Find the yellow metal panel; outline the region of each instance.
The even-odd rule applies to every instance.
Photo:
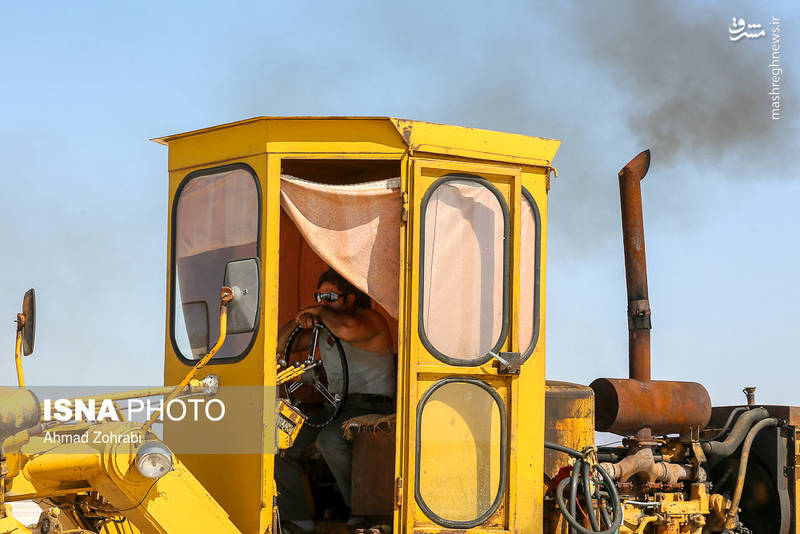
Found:
[[[174,171],[202,166],[210,167],[264,153],[266,136],[266,121],[258,120],[238,124],[232,127],[220,128],[173,138],[169,142],[168,166],[170,171]]]
[[[503,503],[495,514],[485,524],[472,528],[469,532],[541,532],[541,524],[544,411],[544,306],[541,302],[540,332],[536,349],[518,377],[500,375],[490,362],[480,367],[452,367],[437,360],[422,346],[417,337],[419,276],[421,200],[427,189],[438,177],[455,172],[475,174],[489,180],[500,190],[508,205],[511,218],[511,287],[509,334],[504,348],[519,351],[518,327],[519,277],[515,272],[519,261],[519,208],[521,200],[521,187],[525,185],[537,201],[542,217],[542,255],[545,249],[544,244],[546,212],[545,167],[522,167],[414,158],[414,178],[408,186],[411,231],[406,246],[406,252],[403,302],[406,310],[403,316],[408,325],[403,332],[406,342],[401,354],[403,382],[400,390],[406,398],[401,404],[404,415],[397,416],[408,427],[401,438],[403,473],[404,508],[399,516],[396,526],[407,532],[440,532],[446,530],[434,523],[420,511],[414,499],[416,417],[417,401],[437,379],[447,376],[474,377],[492,384],[501,395],[508,411],[508,485]],[[544,273],[542,267],[540,299],[544,293]],[[453,470],[460,469],[456,459],[451,459]]]
[[[30,534],[31,531],[28,529],[21,523],[12,516],[10,505],[6,505],[0,504],[3,507],[0,510],[0,532],[10,534]]]
[[[516,437],[511,443],[516,443],[516,461],[513,466],[516,472],[514,525],[516,532],[541,532],[542,525],[544,452],[545,382],[545,340],[546,248],[548,202],[545,170],[540,168],[525,168],[522,175],[522,185],[526,187],[533,197],[539,209],[541,217],[541,250],[539,335],[535,350],[523,366],[514,390],[516,402],[512,409],[517,417],[514,426]]]
[[[470,128],[401,119],[391,119],[405,140],[412,152],[425,152],[496,161],[504,163],[550,166],[561,141],[556,140]]]
[[[407,150],[404,142],[388,119],[294,119],[270,119],[267,124],[267,151],[271,153],[283,153],[287,152],[337,155],[342,156],[349,153],[376,154],[394,154],[399,156]]]
[[[295,152],[339,154],[344,153],[402,153],[408,148],[413,153],[426,153],[525,165],[550,166],[561,141],[479,129],[384,117],[258,117],[214,127],[153,139],[157,143],[170,145],[169,169],[174,170],[231,159],[264,152]],[[195,149],[198,145],[205,148],[202,162],[197,159]],[[240,132],[248,132],[244,139]]]
[[[263,499],[265,471],[271,470],[272,455],[252,454],[178,454],[179,458],[226,511],[236,526],[243,532],[258,532],[262,519],[262,507],[271,509],[271,497],[266,503]],[[271,325],[270,319],[265,310],[265,299],[268,295],[267,284],[263,282],[261,292],[261,322],[258,334],[248,355],[237,363],[227,363],[223,360],[214,360],[199,373],[200,380],[212,373],[217,375],[221,386],[251,386],[264,387],[269,384],[265,375],[265,336]],[[180,381],[190,368],[176,356],[170,339],[168,325],[165,340],[165,384],[174,384]],[[262,154],[213,163],[210,167],[237,162],[247,163],[256,173],[260,184],[262,200],[267,198],[267,157]],[[269,254],[278,252],[268,240],[270,211],[266,204],[262,207],[261,270],[268,269],[271,261]],[[226,140],[230,147],[246,147],[252,131],[247,128],[225,130]],[[177,189],[182,180],[197,167],[170,172],[170,221]],[[167,325],[171,323],[169,293],[172,282],[171,261],[172,227],[169,228],[167,252]],[[205,143],[183,146],[185,160],[194,164],[204,158]],[[248,416],[260,420],[274,418],[274,398],[268,406],[253,406]],[[165,433],[179,432],[180,422],[165,423]],[[274,430],[272,426],[264,429],[271,437]],[[274,385],[274,356],[272,356],[272,380]],[[212,131],[207,135],[219,135],[221,131]],[[208,432],[214,432],[214,428],[209,427]]]

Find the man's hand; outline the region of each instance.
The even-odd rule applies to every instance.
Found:
[[[321,306],[312,306],[299,311],[295,318],[295,323],[303,328],[307,329],[312,327],[317,320],[322,308]]]

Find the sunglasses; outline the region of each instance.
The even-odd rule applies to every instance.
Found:
[[[324,301],[325,302],[334,302],[347,295],[345,294],[341,294],[334,292],[326,292],[322,293],[318,292],[314,294],[315,297],[315,301],[319,303]]]

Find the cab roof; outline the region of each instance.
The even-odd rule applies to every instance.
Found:
[[[550,167],[560,144],[558,140],[465,127],[387,117],[271,117],[263,116],[192,131],[151,139],[158,144],[169,145],[177,141],[188,141],[192,137],[222,130],[263,125],[258,131],[262,131],[266,142],[276,143],[268,152],[283,152],[280,148],[292,143],[342,143],[348,140],[360,145],[374,141],[390,150],[393,146],[396,150],[450,155],[478,159]]]

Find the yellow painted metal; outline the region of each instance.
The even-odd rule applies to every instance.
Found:
[[[412,154],[424,153],[498,162],[504,164],[517,164],[549,167],[560,144],[559,140],[532,137],[493,131],[393,118],[391,120],[404,139]]]
[[[216,501],[179,460],[175,458],[173,470],[156,480],[144,478],[135,467],[136,443],[124,443],[121,437],[138,433],[140,425],[132,423],[106,423],[93,426],[92,431],[104,436],[119,436],[120,439],[101,443],[93,439],[82,442],[54,446],[41,437],[32,440],[22,448],[20,455],[22,468],[10,481],[7,500],[48,499],[64,495],[90,491],[98,492],[108,502],[103,512],[115,517],[124,516],[143,532],[171,534],[207,532],[236,534],[240,533]]]
[[[644,513],[642,508],[629,504],[623,505],[624,521],[619,530],[619,534],[701,534],[707,523],[711,520],[717,520],[719,528],[715,526],[712,530],[716,532],[721,530],[721,524],[720,520],[724,520],[724,513],[720,511],[713,511],[710,505],[711,497],[722,497],[717,495],[709,496],[704,483],[694,483],[690,489],[687,500],[682,492],[656,493],[654,501],[659,505],[649,508],[649,514]],[[714,514],[720,516],[715,519]]]
[[[274,386],[270,400],[247,406],[248,417],[264,421],[266,454],[177,454],[183,463],[226,511],[235,525],[244,533],[260,533],[266,529],[265,519],[271,523],[273,483],[265,490],[262,474],[268,463],[271,480],[273,457],[269,453],[274,447]],[[265,342],[267,330],[273,321],[267,320],[268,312],[262,307],[259,331],[248,356],[235,363],[211,360],[197,375],[200,380],[211,374],[217,375],[222,388],[245,386],[265,388]],[[164,379],[166,384],[175,384],[187,375],[188,365],[179,359],[167,334],[165,341]],[[217,427],[210,422],[173,421],[167,420],[164,424],[165,440],[170,441],[170,435],[181,435],[191,426],[194,432],[214,433]],[[241,159],[255,171],[261,184],[262,198],[265,198],[266,157],[262,156]],[[191,170],[170,172],[170,213],[172,213],[176,189]],[[267,264],[262,256],[262,289],[261,302],[272,293],[266,280]],[[272,246],[266,243],[267,228],[262,224],[261,251],[277,250],[277,239]],[[274,378],[274,356],[267,370]],[[167,271],[167,288],[171,287],[172,272]],[[199,146],[196,157],[201,161],[205,158]],[[171,265],[172,249],[168,247],[168,265]],[[245,409],[238,406],[232,407],[225,403],[228,409]],[[171,321],[167,304],[167,325]],[[269,209],[265,206],[262,211],[268,216]],[[262,491],[268,491],[269,497],[262,496]],[[169,243],[174,228],[170,227]],[[246,137],[247,132],[239,132]]]
[[[293,445],[306,419],[302,414],[288,404],[284,399],[279,399],[276,411],[277,445],[278,449],[282,450],[287,449]]]
[[[226,287],[222,287],[221,292],[221,299],[219,317],[219,336],[214,346],[191,369],[181,381],[172,390],[163,402],[163,406],[169,406],[170,402],[176,398],[189,384],[203,367],[205,367],[222,346],[227,336],[227,306],[234,296],[231,288]],[[163,410],[163,408],[158,412],[154,412],[149,419],[143,426],[141,430],[141,435],[146,435]]]
[[[0,503],[0,533],[7,534],[29,534],[32,532],[16,519],[12,516],[10,505],[4,505]]]
[[[346,154],[394,155],[399,158],[406,154],[426,153],[432,155],[534,166],[550,167],[561,141],[479,129],[384,117],[257,117],[251,119],[184,133],[157,138],[152,141],[170,146],[169,170],[173,171],[228,162],[265,153],[328,155],[336,158]]]
[[[276,385],[280,385],[290,381],[302,375],[307,371],[307,367],[305,363],[301,363],[298,367],[288,367],[284,369],[279,372],[276,378]]]
[[[24,388],[25,386],[22,364],[22,352],[21,348],[22,342],[22,329],[20,324],[17,329],[16,335],[15,352],[15,361],[19,388]]]
[[[542,260],[546,250],[547,197],[545,184],[550,160],[558,143],[546,144],[523,155],[541,162],[541,166],[515,166],[478,163],[465,160],[466,156],[478,157],[475,151],[467,153],[469,144],[462,141],[460,150],[440,151],[451,158],[442,159],[410,157],[403,183],[409,194],[409,227],[405,231],[404,263],[406,275],[401,282],[401,326],[405,342],[399,349],[400,366],[399,393],[402,399],[398,415],[399,427],[398,476],[403,479],[403,504],[395,522],[397,532],[439,532],[445,530],[425,515],[414,500],[416,416],[419,398],[440,379],[449,376],[474,377],[490,384],[502,398],[508,411],[508,470],[505,497],[498,511],[483,524],[470,530],[474,532],[540,532],[541,528],[544,410],[544,313],[540,314],[540,335],[535,349],[519,376],[500,375],[491,362],[476,368],[449,366],[434,358],[418,340],[418,311],[420,245],[420,213],[422,196],[436,179],[450,173],[465,173],[477,175],[491,182],[501,191],[511,214],[511,295],[508,339],[501,350],[519,351],[519,276],[517,267],[520,251],[519,236],[521,188],[525,187],[535,199],[542,217]],[[442,455],[437,460],[455,472],[463,469],[458,457]],[[540,308],[544,310],[545,273],[543,268],[540,278]],[[431,128],[431,134],[438,130],[444,135],[444,128]],[[544,147],[554,148],[550,153]],[[486,153],[482,159],[491,159]],[[503,158],[508,164],[512,158]]]

